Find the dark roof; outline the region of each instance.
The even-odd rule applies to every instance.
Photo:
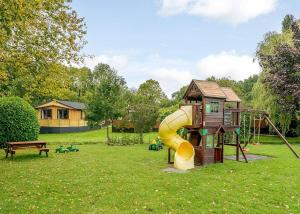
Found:
[[[58,100],[57,102],[61,104],[72,108],[81,110],[86,109],[86,105],[84,103],[76,102],[68,101]]]

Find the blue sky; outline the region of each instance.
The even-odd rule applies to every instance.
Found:
[[[259,72],[259,65],[252,60],[258,43],[262,40],[265,33],[269,31],[280,31],[282,18],[287,14],[300,15],[300,2],[293,0],[125,0],[74,0],[72,5],[81,17],[85,17],[87,28],[87,38],[88,43],[82,51],[86,54],[92,55],[93,59],[87,58],[85,64],[92,69],[97,63],[101,62],[109,64],[116,69],[126,80],[130,87],[136,87],[144,81],[150,78],[158,80],[165,92],[169,95],[191,81],[192,78],[203,79],[213,75],[219,77],[230,77],[237,80],[241,80]]]

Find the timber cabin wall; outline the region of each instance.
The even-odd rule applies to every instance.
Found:
[[[60,107],[54,106],[51,106],[47,107],[38,109],[37,114],[38,115],[39,123],[41,127],[83,127],[87,126],[87,122],[85,119],[85,113],[83,110],[75,109],[71,109]],[[68,109],[68,118],[66,119],[59,119],[58,116],[58,110],[61,109]],[[44,119],[41,116],[41,111],[44,109],[51,109],[52,118]]]
[[[204,111],[203,118],[203,126],[206,127],[217,127],[221,124],[223,124],[223,117],[224,103],[224,99],[210,98],[203,98],[203,107]],[[207,105],[212,103],[219,103],[219,107],[218,112],[207,112]]]
[[[73,109],[68,109],[69,111],[69,118],[67,119],[72,120],[85,120],[85,112],[81,110]],[[65,109],[65,108],[53,106],[48,107],[39,109],[38,110],[38,118],[41,119],[42,119],[41,116],[41,111],[44,109],[51,109],[52,111],[52,119],[58,119],[58,110],[61,109]]]

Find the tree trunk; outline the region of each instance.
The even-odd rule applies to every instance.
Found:
[[[107,141],[110,141],[109,130],[109,126],[108,121],[106,121],[107,127]]]
[[[143,144],[143,131],[140,131],[140,135],[139,133],[140,137],[140,144]]]

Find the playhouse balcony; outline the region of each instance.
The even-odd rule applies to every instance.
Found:
[[[229,127],[239,127],[240,125],[240,114],[241,110],[239,109],[224,109],[224,113],[223,122],[224,126]]]

